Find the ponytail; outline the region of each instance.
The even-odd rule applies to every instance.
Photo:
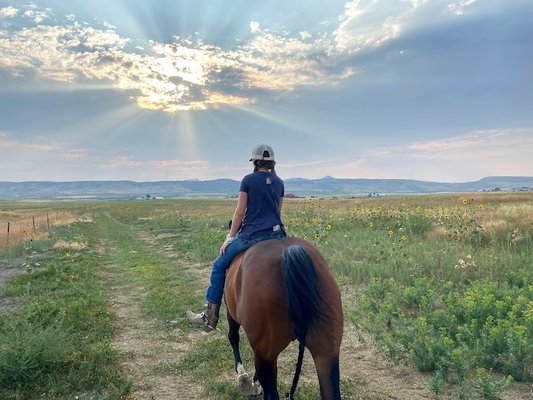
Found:
[[[256,172],[261,168],[266,168],[273,174],[277,176],[277,174],[275,170],[275,161],[269,160],[255,160],[254,163],[254,172]]]

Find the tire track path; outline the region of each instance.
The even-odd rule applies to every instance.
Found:
[[[143,258],[154,258],[158,256],[146,254],[147,249],[132,232],[130,227],[115,220],[108,216],[102,216],[98,220],[102,234],[98,251],[103,260],[102,277],[106,284],[109,303],[109,312],[113,315],[114,344],[127,376],[132,381],[131,398],[137,400],[173,400],[178,399],[191,400],[209,398],[203,393],[203,389],[179,371],[178,365],[181,358],[186,355],[194,339],[176,329],[164,329],[160,320],[147,315],[142,305],[147,293],[147,289],[134,278],[132,266],[124,262],[125,254],[135,256],[136,251],[131,248],[143,248]]]

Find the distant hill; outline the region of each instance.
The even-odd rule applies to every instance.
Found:
[[[0,182],[0,199],[8,200],[17,199],[130,199],[152,197],[174,198],[179,197],[236,196],[239,189],[239,182],[231,179],[144,182],[124,181],[90,181],[56,182],[37,181],[25,182]],[[285,193],[297,196],[322,196],[326,197],[339,196],[358,196],[372,194],[377,195],[452,192],[502,191],[533,190],[533,177],[487,177],[475,182],[455,183],[445,183],[398,179],[338,179],[327,176],[321,179],[294,178],[285,180]]]
[[[294,181],[290,179],[286,180],[286,192],[293,193],[304,193],[308,195],[324,196],[374,194],[406,194],[454,192],[498,191],[533,190],[533,177],[487,177],[475,182],[455,183],[445,183],[400,179],[336,179],[328,176],[317,180],[307,180],[298,178]]]

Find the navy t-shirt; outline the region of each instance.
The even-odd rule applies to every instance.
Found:
[[[277,225],[282,226],[279,203],[281,198],[284,197],[284,183],[279,177],[270,172],[258,171],[245,176],[241,182],[240,191],[248,194],[247,205],[243,221],[238,236],[244,240],[255,239],[273,231],[273,227]]]

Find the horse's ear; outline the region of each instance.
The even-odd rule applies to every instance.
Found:
[[[228,229],[232,230],[231,229],[232,225],[232,220],[229,220],[228,225]]]

